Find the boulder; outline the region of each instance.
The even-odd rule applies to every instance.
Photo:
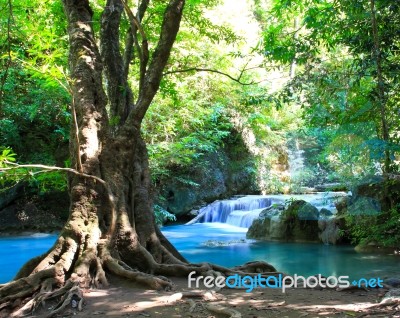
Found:
[[[317,208],[302,200],[294,200],[285,210],[282,205],[268,208],[260,213],[260,217],[253,222],[247,233],[247,238],[272,240],[287,241],[294,241],[305,242],[310,241],[314,242],[319,240],[318,235],[318,216],[319,212]]]
[[[341,228],[339,219],[335,217],[331,217],[333,218],[321,219],[318,221],[319,231],[320,229],[319,238],[324,244],[329,245],[331,244],[334,245],[340,242],[343,238],[343,229]]]
[[[248,231],[246,235],[247,238],[257,239],[274,240],[282,240],[285,238],[284,225],[281,219],[281,215],[284,210],[284,204],[275,204],[261,211],[259,218],[254,220]]]
[[[319,213],[318,209],[309,203],[303,200],[294,200],[283,213],[283,220],[286,226],[286,231],[285,235],[287,241],[305,242],[310,241],[314,242],[319,240],[318,235],[318,217]]]
[[[328,218],[332,216],[333,216],[333,215],[332,211],[329,210],[325,208],[322,208],[319,212],[320,219],[321,218]]]
[[[289,219],[294,216],[295,217],[299,220],[318,220],[319,212],[317,208],[309,203],[303,200],[293,200],[295,201],[291,202],[287,208],[284,213],[284,214],[288,220]]]

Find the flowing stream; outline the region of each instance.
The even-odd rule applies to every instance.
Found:
[[[213,222],[225,223],[240,227],[249,228],[254,220],[255,220],[264,209],[274,204],[283,204],[288,201],[297,200],[303,200],[315,206],[320,210],[324,208],[336,214],[336,209],[334,204],[336,200],[347,195],[345,192],[319,192],[321,193],[308,194],[272,195],[249,195],[226,200],[217,201],[203,208],[199,212],[198,222]]]
[[[225,266],[232,266],[255,260],[263,260],[272,264],[280,271],[290,274],[296,274],[305,276],[318,274],[327,275],[346,275],[351,278],[374,277],[386,278],[391,277],[400,277],[399,256],[395,255],[357,254],[351,246],[340,246],[311,243],[291,243],[256,241],[246,239],[247,229],[258,215],[262,209],[276,203],[282,203],[286,200],[302,199],[311,203],[319,209],[324,208],[334,211],[334,201],[337,193],[323,193],[310,195],[288,195],[248,196],[214,202],[203,209],[202,223],[166,226],[162,228],[163,233],[190,262],[212,262]],[[12,279],[22,265],[31,258],[47,251],[54,243],[57,235],[36,234],[38,235],[0,238],[0,283],[4,283]],[[343,192],[340,196],[347,195]]]

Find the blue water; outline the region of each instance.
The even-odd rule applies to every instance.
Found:
[[[296,274],[306,276],[320,274],[327,276],[334,275],[345,275],[355,279],[363,277],[400,277],[400,256],[390,255],[357,254],[351,246],[329,246],[318,244],[263,242],[248,240],[244,243],[235,243],[229,246],[215,247],[210,247],[203,245],[207,240],[226,241],[236,241],[245,239],[247,229],[220,223],[200,223],[191,225],[176,225],[163,227],[162,232],[189,261],[194,263],[207,261],[226,266],[239,265],[252,260],[265,260],[281,271],[291,275]],[[52,245],[56,238],[55,234],[45,236],[25,236],[10,238],[0,238],[0,284],[11,280],[22,265],[31,258],[47,251]]]
[[[222,247],[206,247],[203,243],[208,240],[227,241],[245,239],[247,229],[220,223],[198,223],[191,225],[176,225],[163,228],[163,232],[167,237],[190,262],[212,262],[226,266],[239,265],[249,261],[264,260],[271,264],[278,270],[291,275],[296,274],[306,276],[320,274],[327,276],[333,275],[338,276],[343,275],[355,279],[365,277],[379,277],[383,278],[392,277],[400,277],[400,256],[394,255],[361,254],[354,251],[352,246],[339,246],[310,243],[296,243],[266,242],[246,240],[247,243],[239,243]]]
[[[0,283],[4,283],[12,279],[24,263],[34,257],[45,253],[54,243],[58,235],[40,234],[38,235],[24,236],[0,238]]]

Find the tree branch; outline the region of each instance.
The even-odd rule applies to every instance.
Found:
[[[127,78],[129,70],[129,65],[133,57],[133,48],[134,44],[138,49],[138,45],[137,41],[136,36],[137,29],[132,29],[132,23],[131,26],[127,32],[126,37],[125,47],[124,58],[124,77]],[[149,0],[142,0],[139,5],[138,12],[137,10],[136,19],[140,25],[144,15],[147,10],[149,4]]]
[[[170,0],[165,11],[163,21],[161,27],[160,36],[156,47],[152,56],[151,62],[145,74],[143,84],[139,92],[138,100],[134,108],[130,114],[125,127],[129,130],[129,126],[139,127],[148,108],[159,88],[164,69],[168,61],[172,47],[175,41],[179,28],[185,2],[185,0]]]
[[[124,11],[124,6],[120,0],[107,0],[107,5],[103,12],[101,21],[100,44],[102,57],[105,68],[105,75],[107,79],[107,93],[110,106],[110,117],[117,124],[112,127],[114,132],[118,131],[119,126],[124,123],[130,111],[133,107],[133,93],[127,82],[129,68],[129,64],[133,55],[133,51],[132,46],[137,42],[135,38],[135,33],[130,30],[126,39],[126,47],[124,57],[121,55],[120,42],[120,26],[121,16]],[[141,58],[141,51],[140,47],[136,47],[140,60]]]
[[[218,70],[207,68],[191,67],[193,68],[183,69],[164,72],[163,75],[167,75],[176,73],[193,72],[193,71],[200,72],[207,72],[216,73],[224,76],[242,85],[246,86],[258,84],[262,82],[267,81],[265,80],[246,82],[242,82],[241,79],[242,75],[245,70],[242,70],[239,77],[237,78],[234,77],[229,74],[223,72]]]
[[[140,62],[140,71],[139,90],[142,88],[146,71],[149,58],[148,41],[145,33],[142,27],[139,19],[135,17],[135,16],[125,1],[121,0],[121,1],[128,16],[131,26],[130,30],[136,46],[138,51]],[[136,34],[137,29],[142,37],[142,46],[139,45]],[[142,2],[140,9],[142,15],[147,8],[148,3],[144,2],[144,6]]]
[[[106,185],[106,182],[102,179],[96,176],[80,172],[77,170],[70,168],[65,168],[54,166],[50,166],[39,164],[22,164],[22,165],[10,162],[6,160],[3,162],[13,167],[1,167],[0,169],[0,173],[4,173],[8,171],[11,171],[23,168],[42,169],[40,172],[44,172],[44,170],[49,171],[62,171],[74,174],[82,177],[94,179],[104,185]]]

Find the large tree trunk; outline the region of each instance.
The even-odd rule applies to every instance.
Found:
[[[44,255],[30,261],[20,270],[16,280],[0,287],[0,310],[6,311],[6,315],[17,316],[32,311],[44,300],[69,293],[63,302],[50,315],[58,313],[71,301],[73,295],[82,299],[81,288],[107,286],[107,275],[119,275],[155,289],[169,289],[173,284],[163,276],[186,276],[193,271],[202,274],[213,274],[217,271],[229,273],[233,271],[211,264],[189,264],[165,238],[156,226],[152,209],[151,186],[146,146],[140,134],[140,127],[144,116],[159,87],[160,81],[180,24],[184,0],[171,0],[166,7],[158,43],[150,60],[148,56],[147,40],[139,25],[148,5],[148,0],[141,1],[136,18],[121,0],[108,0],[102,17],[100,55],[92,27],[92,11],[87,0],[63,0],[68,26],[70,48],[69,65],[71,74],[73,126],[71,130],[70,149],[72,166],[76,171],[69,179],[71,205],[69,218],[53,247]],[[131,45],[135,47],[139,57],[140,81],[137,101],[133,102],[133,94],[128,84],[127,68],[133,56]],[[119,23],[124,6],[131,21],[131,29],[127,37],[126,53],[121,55],[119,44]],[[107,80],[107,98],[104,91],[102,80],[104,73]],[[107,109],[112,117],[118,117],[118,122],[111,126]]]
[[[130,278],[153,288],[170,288],[172,282],[156,275],[162,274],[174,275],[187,273],[189,269],[184,259],[163,236],[155,224],[151,200],[149,171],[146,147],[140,133],[140,125],[146,111],[158,89],[162,74],[178,29],[185,0],[171,0],[166,9],[159,42],[152,59],[152,63],[143,75],[138,102],[133,106],[132,94],[127,84],[127,72],[116,81],[116,75],[122,73],[122,64],[112,69],[114,37],[110,37],[110,45],[105,44],[104,59],[107,69],[111,116],[119,116],[118,130],[110,129],[107,111],[107,99],[103,89],[103,62],[97,46],[92,27],[92,11],[87,0],[64,0],[64,7],[68,22],[70,49],[69,65],[71,72],[73,126],[71,130],[70,149],[72,166],[82,174],[69,177],[69,185],[71,202],[69,218],[55,244],[48,253],[27,263],[17,276],[17,280],[0,288],[0,303],[3,308],[19,307],[21,299],[29,298],[38,291],[48,292],[69,282],[82,288],[107,284],[105,271]],[[110,1],[102,20],[104,30],[113,31],[118,41],[120,16],[122,5],[121,1]],[[32,310],[45,294],[39,293],[15,315]],[[121,85],[128,88],[128,93],[121,99]]]

